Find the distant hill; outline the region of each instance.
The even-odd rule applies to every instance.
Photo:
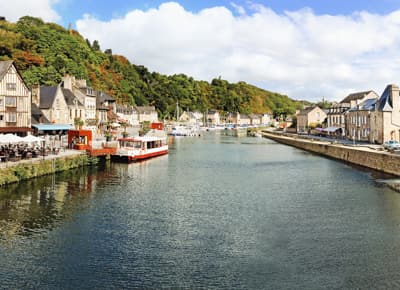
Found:
[[[76,31],[66,29],[54,23],[46,23],[38,18],[24,16],[16,24],[0,20],[0,60],[13,59],[28,85],[40,84],[47,85],[54,85],[60,82],[63,75],[68,73],[77,77],[87,79],[89,85],[98,90],[103,90],[116,98],[118,103],[125,103],[135,105],[155,105],[162,118],[174,116],[177,100],[181,110],[204,111],[208,109],[214,109],[225,111],[247,113],[259,113],[272,112],[276,114],[286,113],[291,114],[295,112],[296,108],[301,108],[301,102],[295,101],[284,95],[264,90],[248,84],[244,82],[232,83],[222,79],[214,79],[210,82],[195,80],[191,77],[184,74],[168,76],[155,72],[149,72],[145,66],[131,64],[126,57],[113,54],[111,48],[101,52],[98,41],[91,42],[83,37]]]

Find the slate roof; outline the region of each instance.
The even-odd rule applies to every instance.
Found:
[[[137,106],[136,109],[140,114],[147,113],[155,112],[156,111],[154,106]]]
[[[32,117],[31,122],[32,124],[45,123],[50,123],[50,122],[45,116],[42,112],[37,106],[36,104],[32,103],[31,106],[31,113]]]
[[[115,99],[109,95],[103,92],[98,92],[98,95],[96,99],[96,108],[99,109],[104,110],[108,110],[108,107],[103,105],[106,102],[115,102]]]
[[[116,110],[119,114],[120,113],[127,115],[131,115],[135,113],[135,110],[137,113],[137,111],[134,107],[125,105],[118,104],[116,108]]]
[[[370,90],[368,91],[358,92],[350,94],[341,101],[340,103],[350,103],[351,101],[361,99],[366,95],[374,91]]]
[[[313,107],[309,107],[304,109],[300,111],[298,115],[306,115],[316,108],[318,107],[315,106]]]
[[[378,111],[382,111],[391,112],[393,109],[392,104],[392,100],[390,96],[390,94],[392,86],[390,85],[388,85],[385,89],[380,98],[379,97],[378,105],[377,107]]]
[[[111,96],[101,91],[99,91],[98,94],[98,99],[102,101],[103,102],[107,102],[105,101],[111,102],[115,102],[115,99]]]
[[[41,86],[40,89],[40,104],[39,108],[42,109],[47,109],[51,107],[54,101],[57,91],[58,86]]]
[[[350,109],[349,112],[356,111],[373,111],[375,110],[375,106],[378,100],[379,99],[367,99],[358,105]]]
[[[250,113],[249,118],[253,119],[257,119],[261,118],[261,115],[255,114],[251,114]]]
[[[62,88],[62,92],[64,96],[66,102],[68,106],[74,106],[74,100],[76,100],[78,106],[80,107],[84,107],[84,106],[79,100],[73,93],[72,91],[68,89]]]
[[[3,79],[3,78],[9,69],[13,62],[12,60],[8,61],[1,61],[0,64],[0,80]]]

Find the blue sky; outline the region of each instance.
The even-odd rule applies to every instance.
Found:
[[[171,2],[157,0],[139,1],[116,0],[112,1],[86,0],[13,0],[11,6],[8,0],[0,0],[0,14],[12,22],[25,15],[40,17],[49,22],[56,22],[66,27],[70,24],[84,37],[91,41],[98,40],[102,50],[111,48],[114,54],[124,55],[133,63],[146,66],[150,70],[169,75],[183,73],[196,79],[209,81],[219,76],[232,82],[244,81],[266,89],[286,94],[294,99],[318,100],[322,98],[339,101],[347,95],[358,91],[373,90],[380,94],[388,83],[400,84],[400,0],[215,0],[197,1],[179,0]]]
[[[329,14],[333,15],[342,14],[351,14],[357,11],[367,11],[380,14],[385,14],[400,8],[400,0],[280,0],[256,1],[238,0],[234,1],[218,0],[197,1],[182,0],[178,1],[185,9],[195,12],[205,8],[220,6],[232,8],[231,2],[241,6],[246,6],[251,2],[264,5],[271,8],[278,13],[282,13],[287,10],[292,11],[301,9],[307,7],[312,9],[317,14]],[[102,20],[108,20],[115,17],[123,15],[129,11],[135,9],[146,10],[150,8],[155,8],[166,1],[154,0],[140,1],[134,0],[129,1],[119,0],[107,1],[85,0],[60,0],[54,7],[56,11],[60,14],[62,18],[61,22],[65,25],[69,23],[74,23],[77,19],[81,18],[83,14],[88,13],[93,15]]]

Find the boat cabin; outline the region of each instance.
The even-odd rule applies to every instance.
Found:
[[[119,139],[119,147],[122,148],[126,148],[143,149],[141,150],[158,148],[166,145],[165,141],[158,138],[154,138],[148,137],[150,138],[142,138],[138,139],[132,138],[123,138]]]

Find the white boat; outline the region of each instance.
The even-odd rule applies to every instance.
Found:
[[[162,155],[167,154],[168,152],[167,137],[147,136],[141,137],[132,137],[122,138],[118,139],[118,147],[116,153],[112,155],[112,158],[118,160],[127,162],[131,162],[138,161]]]
[[[168,135],[173,136],[195,136],[199,135],[198,132],[198,127],[192,126],[176,126],[172,128],[172,129],[169,133],[168,131]]]

